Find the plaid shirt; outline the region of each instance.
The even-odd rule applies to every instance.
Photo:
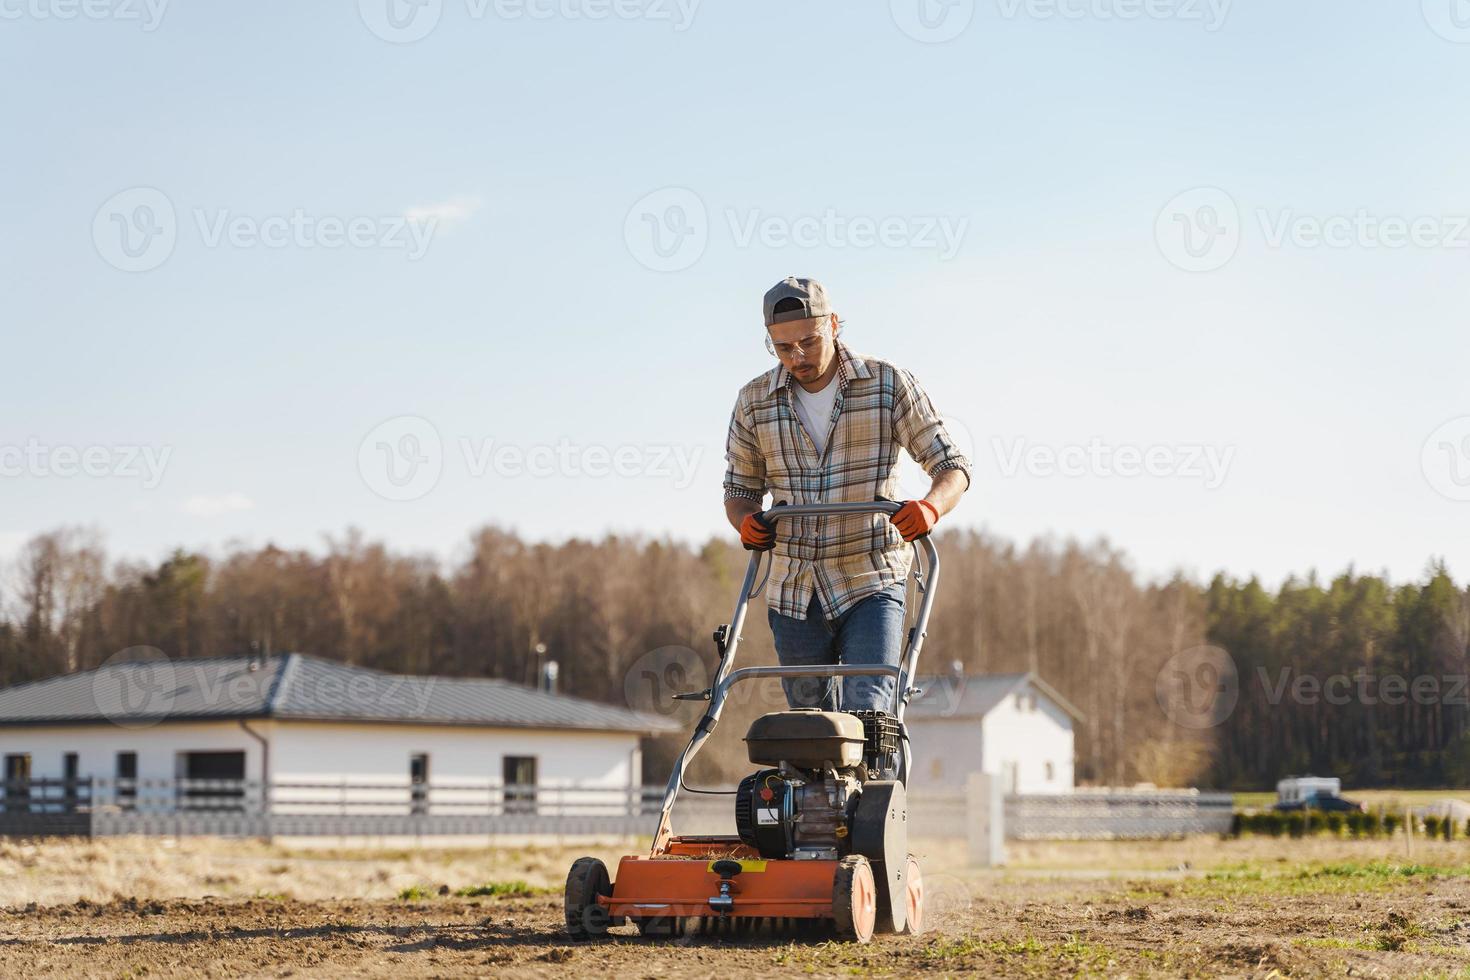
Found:
[[[970,478],[970,463],[959,451],[931,402],[910,373],[882,360],[852,353],[839,340],[837,386],[826,449],[820,456],[794,410],[793,377],[782,365],[743,386],[730,419],[724,499],[743,498],[761,502],[769,491],[775,500],[793,503],[871,502],[880,497],[894,499],[898,493],[898,453],[901,446],[932,476],[946,469],[961,469]],[[768,595],[769,606],[785,616],[804,620],[815,590],[827,618],[835,619],[862,599],[907,578],[912,550],[885,515],[792,518],[779,521]]]

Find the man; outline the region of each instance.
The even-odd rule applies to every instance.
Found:
[[[741,388],[730,422],[724,492],[726,515],[747,549],[775,551],[768,591],[768,615],[781,665],[828,664],[898,664],[903,644],[904,598],[911,554],[907,543],[930,532],[968,489],[970,464],[956,447],[934,407],[912,376],[889,362],[851,352],[838,338],[841,325],[820,282],[792,277],[767,291],[763,304],[767,347],[780,364]],[[759,518],[767,491],[777,503],[870,502],[897,496],[899,448],[906,449],[933,479],[923,500],[907,500],[889,522],[878,515],[789,518],[769,524]],[[894,684],[892,677],[844,677],[839,707],[848,711],[892,708]],[[839,708],[834,678],[802,678],[784,681],[787,700],[794,707]]]

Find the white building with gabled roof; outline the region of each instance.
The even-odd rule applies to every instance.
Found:
[[[88,787],[91,802],[143,811],[153,789],[167,796],[156,804],[174,806],[195,780],[269,787],[267,805],[275,812],[320,812],[320,799],[349,808],[367,798],[410,813],[541,812],[560,790],[596,790],[619,802],[642,790],[640,739],[676,728],[670,721],[614,706],[491,679],[396,675],[297,653],[269,656],[121,662],[0,690],[0,750],[8,792],[0,799],[3,811],[50,809],[27,782],[60,780],[62,799],[75,802],[78,783]]]
[[[999,778],[1005,794],[1042,794],[1071,792],[1075,785],[1074,769],[1075,751],[1074,724],[1083,717],[1059,692],[1032,673],[983,675],[956,674],[921,678],[916,685],[922,690],[909,705],[905,717],[913,759],[909,790],[963,788],[970,774],[984,772]]]

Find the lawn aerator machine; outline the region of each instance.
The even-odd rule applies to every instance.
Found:
[[[586,856],[572,864],[563,898],[568,935],[582,940],[604,936],[609,927],[632,921],[643,935],[676,937],[693,931],[746,933],[761,927],[832,927],[840,937],[867,943],[876,931],[918,933],[924,928],[924,895],[919,865],[907,847],[906,782],[911,761],[903,719],[924,638],[939,572],[938,552],[927,536],[916,542],[912,576],[922,598],[899,665],[734,666],[748,605],[764,589],[763,552],[752,553],[732,619],[713,633],[720,662],[708,690],[675,694],[675,698],[710,702],[670,775],[650,854],[621,858],[614,881],[602,861]],[[893,711],[832,712],[808,708],[768,713],[752,722],[745,739],[750,763],[762,768],[744,778],[735,793],[736,836],[674,836],[671,812],[690,763],[713,732],[733,684],[759,678],[830,678],[863,675],[894,677]],[[762,514],[768,522],[806,517],[895,513],[898,503],[880,502],[779,506]]]

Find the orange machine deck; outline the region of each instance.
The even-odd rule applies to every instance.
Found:
[[[611,895],[598,900],[613,915],[640,919],[667,916],[717,916],[708,900],[719,894],[721,877],[712,870],[714,862],[703,857],[677,858],[629,857],[621,859]],[[833,885],[837,861],[740,859],[743,871],[732,880],[731,893],[735,903],[728,915],[735,918],[765,917],[830,918],[832,914]]]

